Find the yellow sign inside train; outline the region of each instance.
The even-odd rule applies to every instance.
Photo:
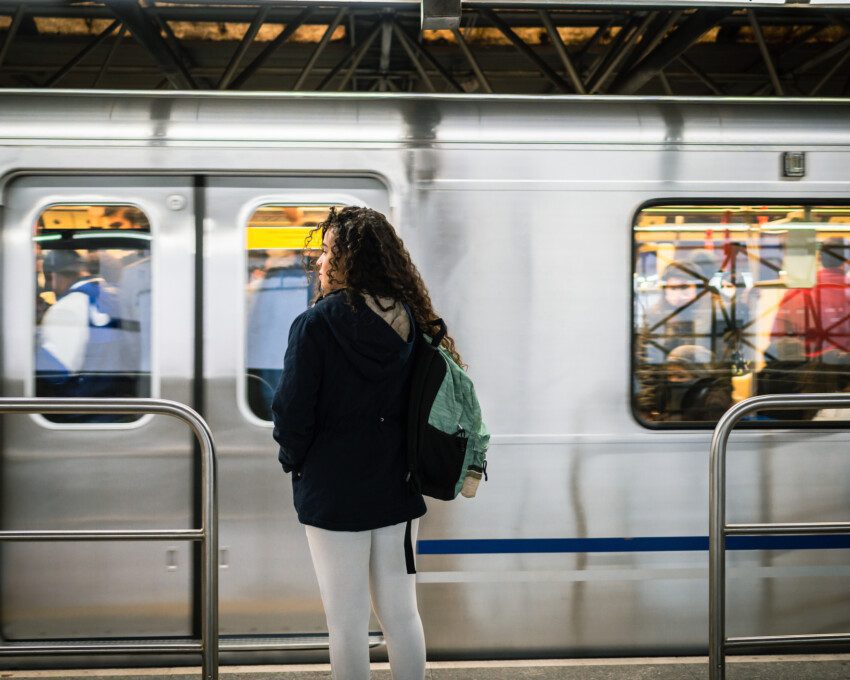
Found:
[[[247,227],[247,250],[270,249],[321,249],[321,232],[317,231],[310,235],[312,227]]]

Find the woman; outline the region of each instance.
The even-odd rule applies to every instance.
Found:
[[[411,492],[406,482],[406,409],[415,326],[436,318],[427,290],[400,238],[382,214],[368,208],[346,207],[331,213],[317,229],[322,233],[322,253],[317,262],[320,294],[316,303],[295,319],[290,330],[283,373],[273,401],[274,437],[280,446],[279,459],[285,472],[292,472],[294,504],[306,531],[329,628],[331,665],[336,680],[359,680],[369,678],[368,634],[369,594],[385,637],[394,680],[423,680],[425,672],[425,643],[416,603],[415,576],[407,574],[404,551],[405,524],[411,520],[414,545],[418,519],[427,511],[422,496]],[[452,339],[442,341],[459,364]]]

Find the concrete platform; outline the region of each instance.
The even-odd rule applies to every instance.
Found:
[[[427,680],[696,680],[708,679],[707,657],[654,657],[621,659],[581,659],[502,661],[428,662]],[[850,680],[850,654],[836,655],[738,656],[727,659],[727,680]],[[198,668],[154,668],[150,669],[121,669],[25,671],[0,671],[0,680],[193,680],[200,677]],[[220,668],[220,680],[331,680],[329,664],[316,665],[264,666],[229,666]],[[372,664],[372,680],[391,680],[388,664]]]

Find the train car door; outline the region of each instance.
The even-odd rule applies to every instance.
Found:
[[[373,178],[340,177],[208,178],[205,206],[206,269],[204,275],[206,415],[216,438],[220,477],[220,544],[223,557],[220,578],[220,619],[222,635],[260,634],[273,637],[277,648],[297,648],[309,645],[306,637],[326,635],[325,621],[303,529],[293,510],[290,480],[279,468],[269,412],[270,399],[281,370],[289,326],[293,318],[307,307],[314,290],[303,266],[304,245],[311,226],[323,220],[331,205],[364,204],[389,214],[387,187]]]
[[[2,229],[2,375],[4,396],[161,397],[192,404],[195,231],[192,177],[72,176],[27,176],[11,180],[5,187]],[[193,526],[192,435],[180,422],[163,416],[3,416],[2,421],[2,525],[4,529],[181,528]],[[192,631],[192,566],[190,545],[179,542],[59,542],[2,544],[1,635],[8,640],[43,640],[191,635]]]

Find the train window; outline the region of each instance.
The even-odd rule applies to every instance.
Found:
[[[41,397],[106,397],[131,398],[151,396],[150,350],[151,346],[151,312],[150,223],[143,211],[132,205],[53,205],[44,210],[37,219],[33,236],[36,266],[35,395]],[[50,421],[58,423],[127,423],[140,419],[138,415],[59,415],[44,415]]]
[[[271,400],[281,374],[290,325],[297,315],[305,310],[316,292],[312,266],[319,253],[321,238],[317,233],[311,235],[311,230],[326,218],[331,206],[327,205],[265,205],[258,208],[248,221],[246,237],[247,266],[245,284],[246,297],[245,350],[245,391],[248,407],[255,416],[265,421],[271,421]]]
[[[850,392],[850,291],[847,266],[850,253],[850,206],[784,205],[660,205],[643,208],[637,215],[634,226],[632,403],[637,419],[648,426],[714,426],[722,413],[734,403],[756,394]],[[821,410],[774,411],[754,413],[748,420],[792,423],[850,420],[850,411]]]

